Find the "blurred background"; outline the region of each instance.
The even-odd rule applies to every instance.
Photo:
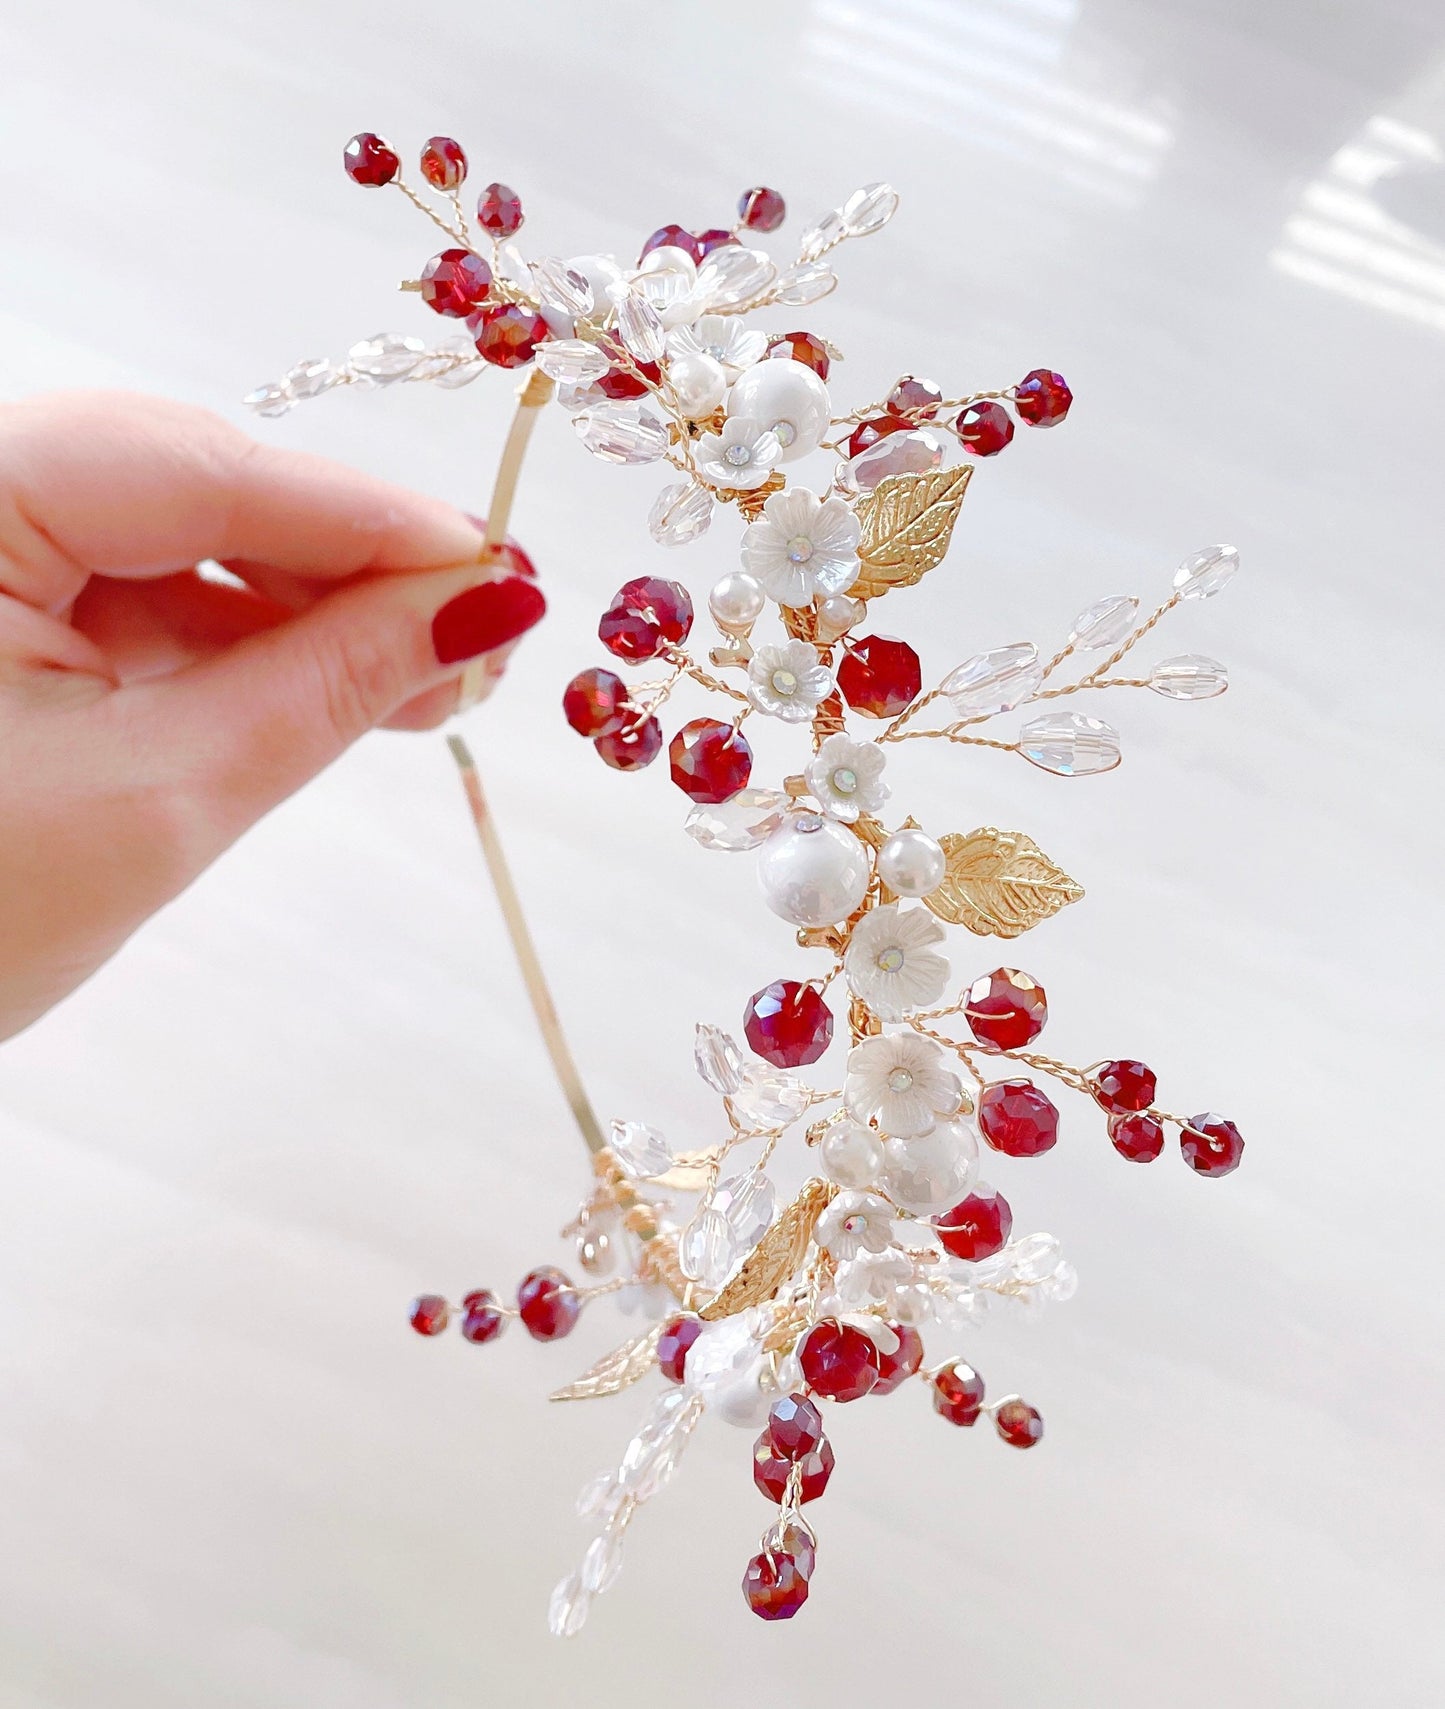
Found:
[[[646,4],[137,0],[124,7],[0,0],[0,389],[124,385],[240,412],[239,396],[292,364],[383,329],[436,334],[425,306],[393,289],[438,247],[413,209],[343,178],[342,143],[369,127],[413,154],[440,131],[525,198],[527,253],[630,252],[658,224],[726,225],[742,187],[775,183],[790,201],[788,235],[864,181],[890,179],[905,199],[887,232],[843,250],[837,296],[787,316],[842,347],[833,396],[852,408],[911,370],[968,391],[1058,367],[1077,396],[1062,430],[1021,434],[974,479],[949,564],[888,612],[934,679],[971,651],[1028,636],[1050,646],[1095,597],[1160,594],[1183,554],[1223,538],[1245,563],[1225,597],[1185,608],[1146,658],[1201,651],[1230,662],[1232,693],[1204,706],[1124,696],[1122,770],[1067,783],[1001,756],[899,749],[893,803],[931,823],[1024,826],[1090,893],[1016,952],[1051,995],[1050,1050],[1079,1063],[1118,1053],[1155,1063],[1167,1107],[1222,1109],[1247,1135],[1245,1166],[1224,1182],[1124,1164],[1076,1100],[1057,1152],[990,1170],[1026,1227],[1054,1231],[1083,1277],[1078,1297],[1034,1322],[1000,1319],[967,1344],[988,1379],[1038,1403],[1049,1435],[1028,1457],[943,1425],[916,1391],[839,1415],[812,1602],[790,1626],[762,1626],[737,1592],[768,1511],[750,1484],[751,1433],[714,1424],[631,1535],[624,1577],[573,1643],[546,1636],[546,1595],[584,1546],[574,1492],[621,1450],[644,1399],[548,1409],[544,1396],[627,1330],[604,1302],[565,1345],[424,1343],[404,1323],[413,1292],[511,1286],[534,1262],[572,1262],[557,1232],[585,1188],[585,1162],[541,1052],[441,737],[375,736],[260,827],[71,1001],[0,1054],[0,1703],[7,1709],[430,1709],[679,1700],[696,1709],[938,1698],[1084,1709],[1442,1702],[1442,1315],[1435,1261],[1444,1170],[1438,1138],[1441,427],[1445,424],[1445,17],[1436,0],[886,0]],[[495,699],[468,719],[575,1046],[599,1108],[704,1144],[716,1109],[690,1067],[694,1020],[736,1026],[750,991],[811,965],[757,898],[750,863],[697,850],[665,771],[610,773],[561,722],[560,686],[598,656],[595,616],[624,578],[679,574],[700,594],[734,561],[731,529],[665,556],[644,529],[657,475],[592,462],[555,412],[543,418],[515,517],[553,606]],[[468,389],[338,393],[255,429],[481,508],[512,392],[497,374]]]

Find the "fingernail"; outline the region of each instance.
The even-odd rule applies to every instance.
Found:
[[[534,583],[521,577],[513,576],[472,587],[445,603],[432,620],[432,639],[437,660],[442,666],[460,663],[491,651],[519,637],[538,622],[546,611],[546,601]]]

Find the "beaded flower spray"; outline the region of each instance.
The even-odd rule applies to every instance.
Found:
[[[838,415],[828,385],[840,352],[814,333],[773,329],[833,290],[835,251],[886,224],[898,202],[888,185],[868,185],[802,232],[795,259],[781,265],[755,244],[784,225],[783,197],[766,187],[744,193],[734,225],[696,233],[666,225],[649,237],[635,267],[601,255],[526,260],[515,242],[524,214],[513,190],[489,184],[470,222],[461,197],[467,159],[451,138],[431,138],[420,158],[427,194],[407,186],[390,146],[366,133],[347,145],[345,169],[358,184],[399,189],[449,241],[404,287],[459,330],[439,343],[390,333],[356,343],[344,362],[305,361],[246,400],[265,416],[339,385],[466,384],[493,368],[526,370],[488,517],[485,556],[531,571],[504,531],[523,451],[536,412],[555,395],[585,449],[608,463],[669,465],[648,522],[659,547],[682,548],[730,510],[741,528],[740,567],[713,586],[706,603],[719,645],[689,651],[695,605],[682,582],[648,574],[624,584],[601,617],[599,639],[615,661],[665,673],[630,687],[611,667],[582,669],[563,694],[565,717],[611,767],[638,771],[667,749],[671,780],[692,803],[683,828],[704,849],[755,856],[763,899],[821,959],[813,977],[771,979],[745,1005],[742,1044],[712,1025],[697,1027],[696,1070],[721,1101],[717,1144],[682,1152],[643,1120],[598,1124],[555,1017],[469,753],[450,739],[545,1040],[594,1164],[592,1186],[569,1228],[583,1270],[621,1274],[583,1287],[549,1265],[530,1272],[510,1306],[487,1290],[414,1301],[411,1326],[432,1337],[457,1318],[465,1341],[492,1342],[514,1317],[538,1341],[565,1338],[590,1297],[630,1289],[653,1322],[552,1398],[606,1396],[659,1375],[660,1388],[616,1465],[586,1485],[578,1509],[596,1533],[549,1606],[552,1632],[572,1636],[618,1574],[628,1524],[672,1476],[691,1433],[706,1416],[756,1429],[752,1478],[775,1511],[742,1578],[746,1604],[763,1619],[790,1619],[809,1597],[817,1544],[807,1510],[828,1486],[835,1462],[822,1407],[922,1387],[942,1419],[967,1429],[986,1417],[1003,1444],[1028,1449],[1043,1437],[1040,1413],[1019,1395],[992,1396],[956,1344],[991,1311],[1069,1297],[1077,1279],[1049,1233],[1015,1234],[1011,1204],[979,1176],[980,1154],[1036,1158],[1055,1146],[1060,1115],[1044,1084],[1061,1085],[1102,1109],[1114,1150],[1135,1164],[1159,1158],[1173,1129],[1186,1165],[1209,1178],[1237,1168],[1244,1141],[1220,1115],[1174,1116],[1158,1106],[1152,1069],[1128,1058],[1075,1067],[1033,1049],[1048,1016],[1044,987],[1012,965],[956,981],[944,946],[951,926],[973,976],[972,937],[1013,940],[1080,898],[1083,891],[1025,832],[988,826],[939,834],[889,810],[888,753],[902,741],[944,741],[1075,778],[1119,764],[1118,732],[1077,705],[1112,687],[1192,701],[1225,691],[1225,667],[1193,653],[1121,675],[1123,660],[1178,606],[1219,593],[1238,567],[1234,549],[1214,545],[1184,560],[1156,609],[1117,594],[1083,610],[1051,654],[1021,640],[969,657],[926,692],[914,647],[874,629],[874,605],[940,566],[978,458],[1003,452],[1016,430],[1063,422],[1072,398],[1062,376],[1040,368],[1009,388],[948,398],[927,379],[901,378],[886,399]],[[758,787],[746,727],[752,718],[778,719],[798,732],[797,771]],[[806,1149],[814,1168],[798,1195],[780,1208],[769,1165],[781,1144]],[[841,1087],[818,1087],[798,1072],[826,1057],[840,1014],[849,1036]],[[663,708],[689,682],[716,707],[664,736]]]

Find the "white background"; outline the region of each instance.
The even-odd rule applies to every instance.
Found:
[[[1232,693],[1199,707],[1125,696],[1123,770],[1070,784],[1003,756],[911,749],[893,803],[935,829],[1026,827],[1090,892],[1016,951],[1051,994],[1050,1049],[1079,1063],[1120,1052],[1155,1063],[1168,1107],[1224,1109],[1248,1136],[1244,1168],[1221,1183],[1120,1162],[1096,1114],[1072,1101],[1054,1154],[993,1169],[1025,1226],[1055,1231],[1084,1276],[1078,1298],[1035,1323],[1001,1320],[967,1345],[989,1382],[1037,1401],[1049,1434],[1028,1456],[942,1424],[915,1390],[839,1413],[813,1601],[789,1627],[752,1620],[736,1587],[768,1512],[750,1484],[750,1433],[706,1428],[676,1485],[637,1522],[623,1578],[573,1644],[546,1637],[546,1594],[586,1541],[571,1500],[630,1434],[640,1397],[548,1410],[544,1394],[626,1330],[604,1304],[567,1345],[422,1343],[403,1321],[417,1288],[507,1287],[534,1261],[571,1259],[554,1234],[583,1189],[584,1163],[538,1046],[440,738],[374,737],[250,836],[66,1006],[0,1053],[0,1704],[16,1709],[460,1709],[460,1705],[801,1704],[936,1700],[1118,1709],[1442,1701],[1439,953],[1441,358],[1445,333],[1445,18],[1435,0],[1310,5],[1301,0],[824,0],[696,5],[286,0],[33,4],[0,5],[0,383],[6,393],[93,382],[163,391],[221,408],[292,362],[386,327],[436,332],[422,304],[392,291],[437,245],[399,197],[359,192],[339,171],[345,137],[372,126],[405,148],[447,131],[526,199],[530,253],[629,250],[658,223],[725,224],[743,185],[777,183],[802,221],[877,177],[905,193],[895,224],[843,253],[838,296],[790,315],[844,348],[833,395],[850,408],[910,369],[967,391],[1057,366],[1078,397],[1071,420],[979,468],[949,564],[887,612],[936,677],[972,650],[1029,636],[1048,646],[1096,596],[1159,593],[1185,551],[1233,539],[1246,568],[1224,598],[1180,612],[1146,659],[1196,649],[1230,661]],[[694,1019],[734,1024],[751,989],[809,965],[757,899],[748,862],[695,850],[663,768],[628,778],[602,769],[555,711],[566,676],[596,659],[595,614],[628,575],[679,573],[700,593],[734,560],[731,526],[666,559],[643,529],[658,476],[590,462],[557,413],[544,418],[516,517],[553,604],[497,698],[469,721],[596,1102],[703,1143],[714,1113],[689,1064]],[[339,395],[258,429],[480,507],[510,393],[496,375],[467,391]],[[960,975],[999,959],[983,942],[957,948]]]

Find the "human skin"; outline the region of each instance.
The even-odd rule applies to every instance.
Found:
[[[462,660],[482,656],[486,682],[495,682],[513,642],[546,608],[533,582],[483,565],[478,526],[448,505],[309,455],[263,446],[204,410],[130,394],[65,393],[0,406],[0,1039],[27,1026],[103,964],[143,921],[183,889],[256,820],[303,785],[370,728],[432,729],[456,709]],[[244,585],[203,579],[196,566],[215,560]]]

